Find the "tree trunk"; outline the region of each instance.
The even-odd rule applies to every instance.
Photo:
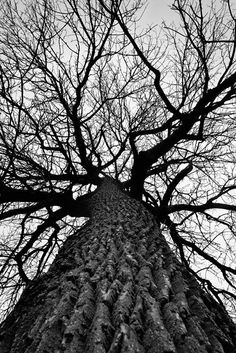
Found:
[[[223,308],[212,299],[210,295],[202,291],[198,283],[177,260],[170,250],[153,217],[143,205],[122,192],[113,181],[106,179],[89,201],[90,219],[84,227],[66,241],[47,274],[34,281],[27,287],[15,308],[0,328],[0,353],[57,353],[61,352],[72,353],[117,353],[121,352],[160,353],[235,352],[236,342],[235,326]]]

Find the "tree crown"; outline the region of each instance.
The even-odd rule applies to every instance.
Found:
[[[173,247],[189,269],[220,301],[226,300],[233,305],[236,272],[234,264],[235,230],[235,116],[234,107],[236,91],[236,22],[235,13],[230,1],[223,2],[175,0],[171,9],[178,15],[177,25],[164,23],[161,27],[138,28],[144,5],[142,1],[113,0],[108,3],[102,0],[20,1],[4,0],[0,15],[0,137],[1,159],[0,165],[1,245],[0,294],[14,302],[21,286],[44,271],[66,235],[74,231],[87,214],[85,200],[105,175],[118,181],[135,198],[142,200],[156,217]],[[215,273],[221,281],[216,285],[210,282]]]

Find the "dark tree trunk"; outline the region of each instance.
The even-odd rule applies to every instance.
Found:
[[[235,352],[236,342],[235,326],[223,308],[207,294],[203,292],[196,281],[176,259],[160,232],[153,216],[137,201],[127,196],[110,180],[106,180],[89,201],[91,216],[90,220],[81,230],[66,241],[47,274],[31,283],[24,292],[15,309],[0,328],[0,353],[7,353],[81,353],[104,353],[135,352],[160,353]]]

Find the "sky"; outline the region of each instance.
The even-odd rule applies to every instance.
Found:
[[[172,20],[174,12],[169,7],[173,4],[174,0],[148,0],[147,3],[147,7],[146,11],[144,15],[144,19],[149,25],[154,24],[156,24],[161,25],[162,21],[166,19],[167,22]]]

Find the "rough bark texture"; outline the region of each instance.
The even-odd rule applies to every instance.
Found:
[[[236,342],[236,333],[234,325],[222,307],[215,302],[209,295],[203,292],[195,280],[175,258],[161,234],[153,217],[139,202],[132,199],[122,192],[112,181],[106,180],[95,194],[91,197],[89,205],[91,213],[90,221],[76,234],[68,239],[56,258],[48,273],[33,282],[27,287],[15,309],[0,328],[0,353],[51,353],[55,352],[76,353],[110,353],[129,352],[166,353],[179,352],[184,353],[235,352]]]

